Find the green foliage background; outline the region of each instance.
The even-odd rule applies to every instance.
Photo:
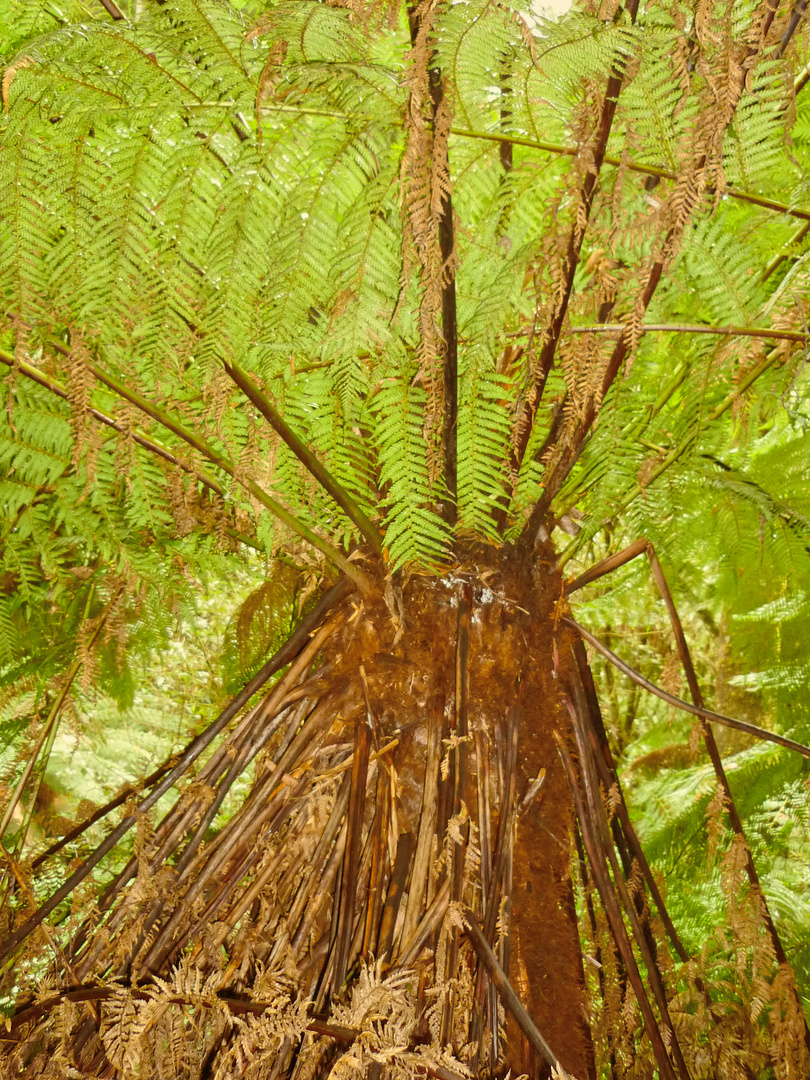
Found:
[[[10,84],[0,181],[1,347],[14,353],[24,311],[27,356],[65,381],[69,403],[18,376],[3,380],[0,419],[0,745],[6,790],[10,790],[53,694],[95,619],[109,619],[51,753],[47,782],[73,799],[100,801],[198,729],[276,643],[325,567],[229,481],[223,501],[159,464],[130,437],[144,420],[86,374],[87,356],[139,386],[267,485],[305,524],[349,545],[357,539],[349,522],[243,402],[237,409],[221,365],[234,358],[260,382],[365,511],[380,520],[393,567],[435,568],[446,557],[452,535],[439,514],[425,422],[429,393],[414,377],[419,368],[419,276],[402,279],[403,19],[390,31],[362,32],[340,8],[290,2],[275,6],[272,33],[255,33],[257,10],[184,0],[114,29],[92,5],[15,3],[0,12],[6,65],[27,55]],[[774,350],[771,366],[742,399],[735,393],[741,371],[761,358],[749,341],[671,334],[645,335],[553,508],[578,520],[576,537],[554,534],[571,574],[642,534],[655,543],[684,619],[710,705],[810,743],[810,387],[804,353]],[[460,328],[459,521],[456,537],[493,540],[520,374],[499,360],[532,318],[535,296],[523,285],[537,262],[570,167],[567,156],[515,144],[513,169],[504,177],[497,142],[451,133],[450,154],[460,250],[457,284]],[[526,141],[570,144],[581,81],[633,61],[640,73],[622,94],[622,126],[608,149],[619,156],[628,130],[636,163],[676,169],[702,99],[672,79],[673,6],[651,6],[643,31],[578,12],[543,29],[543,80],[530,64],[510,87],[510,122]],[[608,723],[641,839],[666,882],[670,911],[689,948],[700,950],[724,919],[717,852],[710,853],[705,820],[714,780],[690,755],[691,721],[635,694],[595,658]],[[806,328],[808,254],[794,218],[724,196],[691,226],[647,317],[652,322]],[[806,762],[772,746],[727,739],[721,745],[763,882],[808,1006],[810,1002],[810,840]],[[727,133],[721,158],[726,184],[792,205],[807,206],[810,120],[806,91],[784,117],[784,67],[768,60]],[[516,57],[523,43],[517,25],[478,1],[447,8],[436,48],[442,68],[453,71],[455,128],[491,134],[498,122],[496,57]],[[583,594],[576,615],[646,675],[683,695],[664,610],[639,564]],[[609,243],[622,282],[653,246],[643,218],[655,198],[634,175],[613,170],[605,179],[596,227],[575,280],[574,325],[594,322],[600,248]],[[515,536],[542,483],[542,469],[529,453],[508,516]],[[84,428],[89,403],[124,423],[130,438]],[[563,356],[543,400],[554,403],[573,383]],[[720,4],[730,23],[744,28],[753,3]],[[807,61],[807,37],[797,36],[791,63],[797,73]],[[531,444],[540,447],[552,418],[546,404]],[[60,372],[51,345],[54,339],[72,353]],[[280,552],[296,568],[293,577],[271,560]]]

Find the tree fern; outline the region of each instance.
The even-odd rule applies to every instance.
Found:
[[[281,0],[259,17],[216,0],[171,0],[76,23],[54,10],[15,9],[2,82],[0,193],[2,591],[0,595],[0,728],[9,790],[45,767],[59,709],[77,709],[96,683],[135,717],[139,657],[166,646],[174,619],[195,610],[195,584],[261,554],[266,582],[237,581],[222,652],[206,703],[189,726],[193,741],[134,797],[111,832],[76,833],[63,882],[6,858],[11,921],[0,948],[34,978],[45,966],[32,932],[46,925],[65,985],[18,1007],[11,1029],[32,1031],[31,1068],[211,1072],[427,1071],[446,1077],[547,1069],[737,1080],[771,1058],[781,1080],[806,1071],[805,1025],[789,961],[806,978],[807,952],[785,915],[805,908],[788,857],[807,858],[798,804],[805,761],[767,743],[774,732],[807,741],[806,717],[790,708],[808,675],[802,644],[806,565],[806,110],[793,64],[806,60],[807,34],[796,13],[770,3],[578,5],[557,21],[488,0],[410,8]],[[576,614],[652,682],[746,717],[764,745],[701,729],[712,765],[695,764],[690,722],[628,690],[606,665],[590,662],[565,610],[575,575],[631,542],[649,557],[663,600],[650,600],[634,564],[613,592],[600,577]],[[697,647],[696,674],[680,637],[677,606]],[[645,859],[674,879],[665,899]],[[297,630],[288,580],[303,584]]]

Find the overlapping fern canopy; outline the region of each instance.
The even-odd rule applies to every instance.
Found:
[[[353,548],[378,544],[391,571],[449,565],[455,541],[508,542],[561,524],[576,535],[562,560],[641,534],[699,579],[710,528],[726,585],[758,567],[781,583],[760,599],[771,604],[792,578],[807,583],[807,323],[810,121],[805,92],[808,39],[799,4],[749,0],[580,3],[553,21],[505,0],[425,1],[410,13],[397,5],[280,0],[260,14],[213,0],[167,0],[114,22],[22,3],[8,19],[0,128],[0,443],[0,716],[9,744],[74,662],[119,686],[124,643],[151,645],[185,602],[185,575],[218,572],[247,550],[358,571]],[[451,333],[445,304],[453,286],[458,383],[456,482],[448,474],[445,372]],[[283,426],[305,442],[346,497],[336,502],[280,433]],[[808,679],[805,661],[793,656],[794,690]],[[438,233],[451,222],[449,255]]]
[[[223,367],[234,362],[250,373],[367,515],[381,519],[392,566],[436,564],[446,553],[451,532],[436,510],[443,483],[437,446],[436,347],[422,324],[431,283],[418,243],[422,220],[437,215],[443,168],[437,148],[425,167],[411,160],[425,122],[402,13],[285,2],[256,22],[219,3],[149,5],[136,23],[95,22],[61,28],[26,45],[4,72],[2,279],[6,350],[63,380],[72,409],[12,375],[15,412],[6,419],[7,505],[19,516],[5,554],[24,592],[76,562],[74,539],[126,571],[138,560],[132,540],[144,531],[156,539],[189,532],[195,483],[126,440],[106,436],[87,413],[91,403],[118,417],[128,433],[153,424],[94,379],[92,360],[205,438],[234,464],[235,478],[219,477],[231,522],[271,551],[282,534],[243,489],[246,475],[267,486],[301,522],[336,542],[351,543],[357,532],[233,385]],[[630,324],[633,348],[598,423],[599,434],[562,490],[560,506],[576,503],[594,525],[626,505],[639,530],[671,509],[670,478],[685,470],[678,464],[654,482],[669,453],[726,444],[727,428],[709,420],[765,356],[770,367],[753,392],[779,396],[792,380],[800,342],[657,333],[638,338],[640,287],[674,227],[664,278],[646,314],[647,323],[801,329],[805,265],[786,261],[763,281],[769,258],[785,249],[802,220],[728,196],[739,189],[801,208],[806,144],[792,97],[796,39],[787,60],[757,46],[757,28],[770,5],[722,4],[694,15],[677,4],[649,4],[635,25],[622,12],[576,11],[531,33],[519,11],[490,2],[431,7],[433,60],[444,74],[447,127],[454,216],[459,365],[458,534],[496,539],[500,506],[512,534],[539,494],[543,471],[533,451],[543,445],[552,409],[565,396],[569,418],[584,408],[617,335],[578,335],[578,325]],[[626,73],[556,358],[518,478],[510,474],[510,451],[554,292],[605,81],[614,68]],[[507,171],[496,136],[515,135]],[[656,187],[638,165],[672,171]],[[182,447],[183,461],[209,469],[204,455]],[[160,439],[177,450],[178,439],[157,427]],[[61,506],[58,534],[50,527],[57,500]]]

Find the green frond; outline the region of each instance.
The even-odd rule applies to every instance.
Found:
[[[461,390],[461,420],[458,438],[459,456],[458,495],[460,521],[463,527],[476,534],[498,539],[492,512],[499,498],[504,501],[502,463],[508,453],[510,426],[508,405],[511,390],[510,379],[487,370],[486,355],[468,357]]]
[[[431,494],[423,429],[425,420],[424,409],[426,397],[424,390],[414,385],[406,373],[397,381],[392,379],[384,383],[371,402],[371,409],[376,418],[382,497],[388,509],[385,521],[387,546],[391,562],[395,568],[407,562],[423,561],[430,565],[443,561],[448,539],[448,530],[436,511],[427,504]]]

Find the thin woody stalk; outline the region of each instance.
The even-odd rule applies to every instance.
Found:
[[[664,900],[629,816],[601,712],[594,682],[582,641],[576,641],[573,650],[574,661],[579,674],[579,690],[581,694],[581,710],[595,743],[594,758],[604,790],[608,791],[615,786],[619,796],[615,818],[612,824],[624,838],[629,856],[636,859],[667,934],[680,959],[685,963],[690,957],[679,936],[666,907]],[[647,541],[641,540],[624,551],[597,564],[597,577],[605,574],[631,560],[646,549]],[[580,578],[566,587],[566,595],[570,595]]]
[[[442,369],[442,456],[445,496],[439,503],[441,516],[452,527],[457,520],[458,354],[458,337],[454,255],[455,245],[452,198],[450,190],[449,164],[446,136],[437,143],[436,130],[445,95],[441,69],[431,65],[433,53],[429,39],[430,27],[422,20],[433,13],[427,10],[424,2],[407,6],[412,52],[416,55],[423,48],[429,50],[426,60],[430,112],[429,125],[433,131],[430,149],[432,173],[444,171],[446,182],[441,193],[436,236],[439,245],[441,285]],[[443,155],[443,160],[437,160],[437,153]]]
[[[513,146],[537,149],[556,155],[574,157],[581,151],[578,147],[535,139],[520,135],[483,131],[452,126],[449,133],[460,138],[494,142],[508,149],[502,150],[502,163],[511,156],[507,150]],[[810,211],[733,186],[729,186],[723,190],[723,196],[730,199],[741,201],[803,220],[810,220]],[[668,180],[677,180],[678,174],[662,166],[646,165],[629,158],[625,160],[606,153],[603,157],[603,164],[626,169],[632,172]],[[309,115],[343,120],[351,119],[350,114],[342,111],[291,106],[263,104],[260,113],[273,113]],[[799,92],[810,78],[810,66],[797,77],[794,92]],[[199,107],[209,108],[228,107],[228,102],[202,102]],[[707,185],[706,192],[710,194],[716,190],[713,185]]]
[[[28,756],[26,765],[0,822],[0,837],[3,836],[11,820],[14,811],[33,770],[40,752],[51,734],[75,678],[82,666],[83,662],[81,658],[75,660],[68,670],[61,688],[52,706],[37,744]],[[105,624],[109,609],[108,605],[93,632],[87,646],[88,651],[92,648]],[[112,603],[119,595],[120,589],[113,598]]]
[[[668,704],[699,717],[745,733],[759,739],[772,742],[794,751],[806,758],[810,759],[810,748],[800,743],[752,724],[726,716],[685,701],[667,692],[648,680],[623,661],[592,633],[571,619],[564,616],[559,621],[574,630],[595,649],[634,682],[642,688],[663,700]]]
[[[555,155],[574,157],[580,152],[578,147],[538,140],[514,134],[507,135],[470,129],[451,127],[450,133],[461,138],[481,140],[522,147],[542,150]],[[752,192],[730,186],[723,190],[724,197],[755,205],[803,220],[810,221],[810,211],[758,195]],[[663,167],[643,164],[636,162],[630,158],[626,160],[606,153],[602,158],[603,164],[623,168],[633,172],[662,179],[677,180],[679,174]],[[706,185],[706,193],[712,193],[716,190],[713,185]],[[810,67],[806,76],[810,79]]]
[[[778,350],[774,350],[763,358],[717,406],[703,419],[699,419],[681,443],[670,448],[663,459],[653,470],[646,482],[643,490],[639,482],[633,485],[616,507],[615,516],[619,516],[654,482],[695,445],[703,430],[730,409],[749,388],[756,382],[759,377],[771,368],[778,358]],[[557,562],[558,569],[562,569],[573,556],[578,545],[579,540],[574,540],[561,554]]]
[[[655,943],[648,926],[643,924],[618,861],[610,827],[601,797],[595,794],[600,788],[600,779],[595,759],[596,747],[589,742],[587,727],[587,707],[583,688],[575,682],[572,686],[576,708],[569,698],[566,703],[573,722],[573,729],[578,751],[580,775],[590,809],[594,812],[593,823],[597,840],[601,839],[601,845],[605,868],[611,868],[616,896],[627,915],[636,945],[646,968],[646,977],[659,1012],[661,1025],[667,1035],[666,1043],[672,1056],[674,1067],[682,1080],[690,1080],[689,1075],[671,1018],[666,993],[658,966]]]
[[[603,907],[612,931],[614,939],[635,995],[661,1074],[668,1080],[675,1080],[675,1074],[642,981],[622,914],[604,858],[600,857],[600,846],[595,830],[595,812],[593,806],[593,792],[586,788],[585,796],[580,790],[577,772],[565,747],[557,736],[558,749],[566,770],[584,845]]]
[[[723,792],[725,806],[732,829],[744,846],[746,875],[751,886],[757,893],[760,901],[762,917],[773,947],[777,961],[782,966],[788,965],[788,960],[761,884],[750,847],[738,809],[732,795],[725,768],[712,730],[705,718],[701,720],[701,732],[716,776]],[[704,707],[704,702],[681,621],[665,576],[653,546],[649,544],[646,551],[654,579],[666,606],[676,640],[680,661],[685,673],[694,705],[698,707]],[[792,980],[792,991],[795,996],[798,1014],[804,1018],[804,1040],[806,1048],[810,1048],[810,1029],[803,1011],[794,976]]]
[[[465,933],[484,969],[490,977],[507,1009],[512,1014],[520,1029],[538,1055],[552,1067],[558,1077],[571,1079],[538,1029],[514,990],[472,911],[468,908],[462,908]]]
[[[172,757],[136,785],[127,785],[119,794],[102,806],[97,809],[87,818],[62,836],[34,859],[31,864],[31,869],[35,870],[51,857],[56,854],[70,843],[77,839],[91,827],[129,799],[150,787],[161,779],[176,763],[176,757]]]
[[[444,282],[442,288],[442,319],[444,342],[443,373],[443,388],[444,402],[442,435],[444,474],[447,497],[444,503],[444,518],[451,526],[457,521],[457,446],[458,424],[458,352],[455,271],[453,267],[454,235],[452,197],[447,194],[443,197],[439,233]]]
[[[807,0],[796,0],[792,11],[790,20],[774,53],[776,59],[780,58],[789,44],[805,13],[807,8]]]
[[[578,147],[534,139],[516,134],[504,134],[451,126],[450,134],[461,138],[495,142],[507,147],[520,146],[530,149],[538,149],[556,155],[574,157],[581,151]],[[729,186],[723,190],[724,197],[745,202],[804,220],[810,220],[810,211],[758,195],[749,191]],[[273,104],[263,104],[260,109],[261,114],[271,114],[275,113],[329,118],[341,120],[358,119],[345,111]],[[603,165],[625,168],[629,171],[662,179],[677,180],[678,174],[662,166],[646,165],[635,161],[631,158],[624,160],[614,155],[604,154]],[[236,107],[234,102],[198,102],[195,107],[209,109]],[[797,79],[797,91],[803,89],[806,80],[810,80],[810,66]],[[706,193],[714,193],[715,187],[707,184]],[[504,151],[502,163],[509,155]]]
[[[224,488],[209,474],[192,466],[160,443],[135,431],[131,436],[137,444],[169,463],[186,471],[207,488],[220,496],[224,495]],[[0,350],[0,363],[17,370],[30,379],[64,400],[69,400],[68,390],[57,380],[25,361],[17,361],[10,353]],[[96,408],[90,407],[87,412],[99,422],[121,434],[125,434],[123,424]]]
[[[780,964],[788,962],[786,955],[765,899],[739,813],[733,799],[724,766],[711,728],[704,718],[700,728],[718,780],[723,788],[726,804],[733,830],[744,841],[746,856],[746,871],[751,885],[759,890],[762,897],[766,925],[774,946],[775,953]],[[647,544],[646,552],[654,579],[665,604],[676,640],[679,657],[686,677],[693,703],[697,708],[705,708],[704,702],[681,621],[665,576],[652,544]]]
[[[454,231],[452,197],[448,191],[442,197],[438,234],[442,264],[442,328],[444,341],[443,356],[443,412],[442,437],[444,476],[447,497],[443,504],[443,517],[450,526],[457,522],[457,445],[458,423],[458,339],[454,255]],[[444,92],[441,73],[438,68],[432,68],[429,75],[431,96],[434,119],[443,100]],[[449,159],[445,156],[445,167],[449,173]]]
[[[651,323],[642,325],[640,332],[643,334],[655,332],[668,333],[702,334],[722,336],[748,337],[769,340],[784,340],[796,342],[810,342],[810,333],[801,331],[783,330],[776,330],[764,327],[714,326],[703,324],[662,324]],[[622,324],[597,324],[599,325],[573,326],[569,331],[574,334],[586,334],[595,333],[623,335],[628,328]]]
[[[140,432],[128,433],[120,422],[95,407],[88,407],[87,413],[100,423],[118,433],[130,436],[135,443],[166,462],[184,471],[204,487],[221,497],[225,497],[225,490],[219,482],[206,471],[196,467],[182,457],[175,454],[164,445]],[[64,400],[69,400],[69,394],[59,381],[47,375],[25,361],[15,361],[14,357],[0,349],[0,362],[17,370],[31,380]],[[225,530],[233,539],[263,553],[266,548],[257,542],[256,538],[226,525]]]
[[[678,653],[694,705],[702,709],[705,705],[680,617],[667,581],[653,545],[642,537],[622,551],[604,559],[565,586],[566,596],[610,573],[642,555],[647,556],[655,583],[665,604],[676,642]],[[732,830],[743,842],[746,859],[746,874],[750,884],[759,894],[764,922],[779,964],[787,964],[787,957],[764,894],[739,812],[733,798],[726,773],[713,732],[705,716],[701,718],[701,731],[715,774],[724,794],[724,800]],[[636,848],[636,854],[671,938],[683,961],[687,958],[661,898],[629,819],[622,798],[618,808],[627,837]],[[601,731],[603,751],[606,755],[605,763],[613,782],[618,783],[615,767],[601,720],[595,689],[582,645],[579,641],[575,651],[585,696],[590,701],[592,717],[598,720]],[[810,1046],[810,1029],[805,1023],[805,1040]]]
[[[629,355],[633,342],[627,328],[623,328],[607,363],[598,393],[591,393],[581,418],[566,441],[561,454],[545,481],[543,494],[531,515],[526,531],[526,536],[533,536],[574,465],[584,441],[596,420],[599,408]],[[638,297],[634,311],[641,320],[649,308],[663,276],[665,266],[672,256],[676,244],[691,217],[696,199],[693,200],[685,216],[669,227],[659,253],[651,265],[646,282]],[[768,0],[768,5],[759,35],[763,41],[769,32],[779,0]],[[694,175],[699,176],[705,169],[709,160],[709,151],[703,151],[695,164]],[[742,96],[740,92],[725,123],[725,130],[732,121]],[[753,60],[759,48],[750,45],[747,60]]]
[[[100,3],[108,13],[114,21],[125,20],[125,15],[121,10],[114,2],[114,0],[99,0]]]
[[[687,450],[693,446],[704,425],[717,419],[751,384],[760,374],[771,366],[777,355],[772,352],[740,384],[719,409],[715,410],[691,433],[680,447],[672,448],[668,445],[663,449],[645,441],[641,433],[660,412],[683,382],[689,370],[689,360],[681,359],[675,368],[668,382],[659,395],[654,405],[650,405],[622,429],[621,436],[623,440],[633,438],[641,444],[659,452],[666,452],[667,456],[651,475],[645,486],[652,482]],[[709,326],[702,324],[645,324],[641,332],[670,332],[707,335],[748,337],[763,340],[785,340],[800,344],[810,342],[810,333],[801,331],[777,330],[761,327]],[[571,333],[623,333],[625,328],[620,324],[601,324],[590,326],[569,328]],[[559,406],[555,421],[543,450],[554,444],[559,434],[559,421],[563,411]],[[580,444],[575,460],[581,454],[594,434],[592,429]],[[642,490],[637,483],[627,496],[631,503]],[[567,551],[558,566],[563,566],[570,556]],[[539,509],[535,512],[538,522],[541,515]],[[629,502],[624,502],[620,509],[625,509]],[[584,486],[581,477],[578,486]],[[566,476],[559,486],[564,485]]]
[[[698,422],[695,428],[680,445],[671,448],[662,462],[656,466],[646,483],[645,488],[654,482],[673,464],[679,459],[693,446],[706,426],[717,420],[737,402],[742,394],[750,388],[758,378],[773,366],[777,359],[777,351],[774,350],[752,369],[738,385],[702,422]],[[622,513],[643,491],[641,484],[635,484],[621,502],[616,513]],[[566,551],[564,558],[569,557]]]
[[[238,475],[238,471],[229,458],[217,451],[206,439],[187,428],[170,414],[131,389],[120,379],[91,361],[86,361],[88,369],[96,379],[188,444],[223,471],[241,483],[251,495],[292,531],[321,552],[331,562],[337,566],[365,593],[371,589],[371,581],[336,549],[301,522],[272,497],[252,478]],[[71,351],[61,342],[50,340],[50,344],[65,356]]]
[[[0,945],[0,961],[14,949],[83,881],[136,822],[136,814],[145,814],[169,790],[270,677],[292,660],[302,649],[327,612],[341,601],[352,589],[345,577],[329,590],[312,612],[303,619],[296,630],[253,678],[232,700],[209,727],[189,743],[170,770],[150,793],[139,802],[134,813],[129,813],[104,840],[63,883],[57,891],[46,901]]]
[[[558,293],[559,297],[538,358],[532,386],[520,409],[516,425],[517,439],[512,451],[511,464],[513,472],[517,475],[527,448],[547,378],[552,366],[568,309],[574,278],[590,216],[600,171],[602,167],[624,77],[623,71],[615,66],[608,80],[601,109],[599,125],[591,149],[592,161],[580,188],[574,221],[571,226],[562,273],[562,282]],[[625,10],[629,16],[631,24],[635,24],[639,0],[629,0]]]
[[[228,375],[271,425],[310,473],[321,485],[356,526],[376,554],[381,554],[383,545],[381,533],[355,502],[351,496],[337,481],[305,443],[295,434],[278,411],[250,377],[236,362],[226,361],[224,367]]]

